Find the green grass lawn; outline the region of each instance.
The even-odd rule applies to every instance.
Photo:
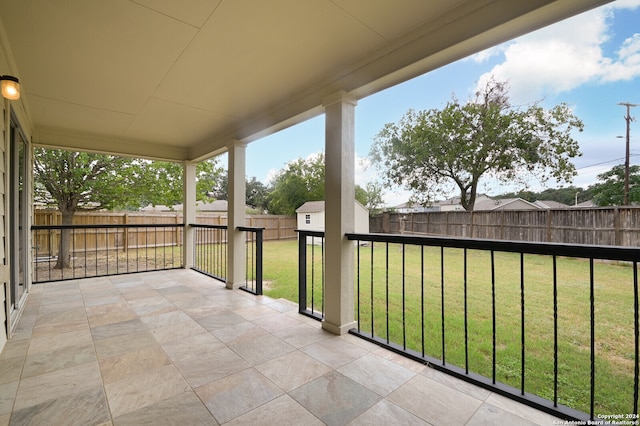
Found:
[[[465,368],[465,291],[467,303],[466,307],[468,366],[470,371],[492,378],[493,341],[491,256],[488,252],[468,250],[466,261],[466,287],[463,249],[444,249],[444,268],[440,248],[405,247],[404,253],[399,245],[390,245],[388,250],[389,270],[387,275],[386,264],[387,250],[383,244],[376,244],[372,254],[371,247],[360,247],[359,295],[361,302],[359,317],[361,330],[374,333],[409,348],[442,360],[442,292],[444,296],[445,357],[447,362]],[[629,413],[633,412],[634,328],[633,270],[630,266],[595,262],[596,414]],[[559,382],[558,387],[559,403],[588,413],[590,408],[590,311],[589,260],[557,258],[557,271]],[[553,269],[551,257],[524,255],[525,339],[525,391],[553,400]],[[496,380],[520,389],[522,337],[520,262],[520,254],[495,253]],[[298,302],[298,264],[297,241],[265,242],[264,265],[265,294]],[[321,248],[314,247],[315,278],[317,287],[321,282]],[[316,309],[320,309],[322,298],[316,289],[314,296]]]

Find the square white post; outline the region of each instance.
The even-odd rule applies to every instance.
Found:
[[[323,100],[325,115],[325,254],[325,292],[324,296],[325,310],[323,328],[335,334],[343,335],[356,325],[354,318],[354,243],[346,238],[345,234],[355,230],[355,131],[354,126],[356,101],[343,92],[339,92]]]
[[[226,286],[230,289],[236,289],[245,284],[246,279],[245,260],[245,237],[244,232],[238,231],[237,227],[246,225],[246,143],[236,140],[228,144],[228,236],[227,279]]]
[[[196,223],[196,171],[197,163],[189,162],[183,162],[183,197],[184,201],[183,206],[183,239],[183,266],[188,269],[195,265],[195,230],[187,225]]]

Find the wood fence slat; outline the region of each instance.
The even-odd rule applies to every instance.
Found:
[[[602,207],[596,208],[545,210],[516,210],[427,212],[421,213],[398,213],[388,212],[370,218],[370,233],[390,233],[395,234],[410,233],[425,235],[460,237],[538,242],[548,242],[603,245],[640,246],[640,207]]]

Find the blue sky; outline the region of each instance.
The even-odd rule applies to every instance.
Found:
[[[579,173],[572,184],[585,187],[596,182],[596,175],[624,162],[625,140],[615,137],[626,133],[625,108],[617,104],[623,102],[640,104],[640,0],[619,0],[610,4],[495,47],[361,100],[356,108],[356,184],[363,185],[376,179],[378,171],[373,167],[367,167],[367,157],[375,135],[389,122],[397,122],[408,109],[420,110],[443,107],[454,95],[464,101],[492,74],[500,81],[509,81],[511,103],[520,104],[543,100],[543,106],[549,107],[565,101],[585,124],[584,132],[575,134],[584,156],[573,160]],[[292,160],[308,157],[324,151],[324,117],[320,116],[249,144],[247,148],[247,175],[267,183],[270,177]],[[631,164],[640,164],[640,107],[631,108],[631,116],[639,119],[631,123]],[[407,201],[409,193],[400,188],[393,188],[384,193],[385,204],[391,206]],[[517,189],[498,185],[486,179],[479,190],[493,195]],[[531,190],[544,189],[538,181],[529,183]],[[545,187],[557,187],[557,183],[549,181]]]

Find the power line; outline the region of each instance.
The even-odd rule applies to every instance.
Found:
[[[625,160],[625,157],[621,157],[613,159],[604,161],[576,168],[576,170],[580,170],[596,166],[614,162],[616,161]],[[630,157],[635,157],[640,156],[640,154],[630,154]]]

